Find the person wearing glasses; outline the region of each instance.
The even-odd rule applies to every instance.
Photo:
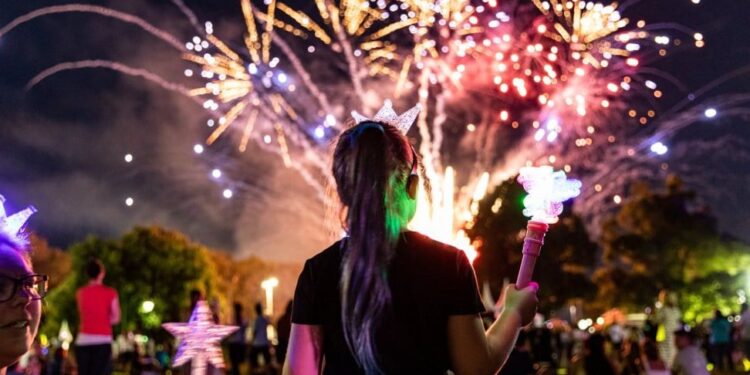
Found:
[[[48,276],[34,274],[30,258],[25,245],[4,233],[0,229],[0,375],[5,375],[9,366],[13,365],[31,348],[37,333],[41,314],[41,300],[46,295]]]
[[[76,297],[80,320],[79,333],[76,339],[75,353],[79,375],[106,375],[112,373],[112,325],[118,324],[120,320],[120,310],[118,294],[116,290],[104,285],[105,269],[102,263],[97,259],[91,259],[86,266],[85,271],[89,278],[89,284],[77,290]]]

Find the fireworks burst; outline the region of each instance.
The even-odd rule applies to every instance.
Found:
[[[251,141],[268,150],[279,153],[287,166],[297,169],[309,184],[322,192],[328,168],[321,145],[339,133],[350,109],[368,113],[390,96],[419,102],[424,109],[417,120],[420,154],[433,187],[430,199],[424,195],[414,226],[470,252],[469,240],[457,229],[471,222],[478,201],[484,196],[488,186],[514,174],[522,166],[530,164],[564,164],[564,171],[581,170],[596,176],[607,165],[648,153],[657,140],[664,143],[655,149],[665,152],[666,140],[653,134],[669,135],[679,121],[657,116],[658,101],[664,94],[658,74],[645,68],[654,57],[663,57],[679,40],[661,25],[650,26],[644,21],[631,22],[624,14],[628,4],[611,3],[607,5],[581,0],[534,0],[530,3],[489,0],[397,1],[375,0],[316,0],[310,13],[276,0],[265,1],[263,11],[248,0],[240,0],[246,28],[239,44],[217,38],[210,22],[202,24],[180,0],[173,0],[199,34],[185,43],[136,16],[101,7],[77,4],[39,9],[15,20],[0,30],[0,35],[39,16],[68,12],[90,12],[135,24],[179,50],[190,66],[184,73],[191,81],[202,80],[190,90],[144,70],[102,60],[62,63],[33,78],[31,87],[52,74],[71,69],[102,67],[142,77],[198,100],[212,117],[207,123],[212,129],[205,142],[210,145],[232,130],[239,134],[239,149],[245,151]],[[703,35],[678,26],[676,31],[693,39],[695,47],[704,47]],[[504,137],[517,140],[502,159],[498,157],[498,142]],[[717,115],[717,108],[699,108],[704,117]],[[732,114],[727,108],[718,108],[718,113]],[[340,92],[354,92],[354,100]],[[602,186],[596,193],[609,192]],[[360,108],[349,107],[355,101]]]

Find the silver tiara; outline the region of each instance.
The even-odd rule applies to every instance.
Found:
[[[386,100],[383,106],[373,118],[368,118],[353,110],[351,114],[357,124],[367,121],[379,122],[391,125],[397,127],[405,136],[406,135],[422,109],[419,103],[407,111],[400,115],[398,115],[393,109],[391,100]]]
[[[5,198],[0,194],[0,231],[12,239],[21,242],[25,238],[19,233],[32,214],[33,215],[37,211],[32,205],[23,210],[7,217],[4,206]]]

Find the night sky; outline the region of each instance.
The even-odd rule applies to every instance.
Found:
[[[191,147],[205,139],[209,131],[204,125],[208,116],[195,102],[140,79],[105,70],[90,69],[59,74],[49,78],[27,92],[23,86],[40,71],[63,61],[102,59],[118,61],[158,73],[170,81],[186,83],[179,53],[136,27],[92,14],[64,14],[39,18],[16,29],[0,39],[0,193],[7,197],[12,211],[33,203],[39,210],[29,227],[62,248],[91,234],[114,237],[139,224],[157,224],[176,229],[205,244],[230,251],[237,256],[258,255],[279,260],[300,260],[324,248],[323,206],[295,172],[285,169],[279,158],[252,147],[244,154],[236,153],[234,141],[221,140],[209,157],[197,159]],[[750,9],[748,0],[704,0],[697,7],[688,0],[643,0],[624,13],[642,15],[650,24],[673,21],[704,33],[707,46],[700,50],[690,49],[655,66],[672,74],[690,90],[672,97],[673,101],[729,72],[750,65]],[[727,170],[726,180],[715,180],[715,174],[707,174],[701,192],[727,232],[750,242],[750,206],[744,196],[750,185],[750,165],[739,157],[750,139],[749,119],[719,119],[679,135],[681,140],[734,136],[740,140],[720,153],[702,156],[700,147],[681,164],[689,164],[693,174],[700,176],[702,170]],[[184,16],[168,0],[86,2],[131,12],[187,41],[194,34]],[[201,19],[213,21],[217,35],[240,43],[244,25],[237,0],[185,1]],[[61,1],[5,1],[0,4],[0,26],[29,11]],[[222,198],[222,187],[210,179],[211,170],[219,165],[226,174],[242,181],[233,200]],[[720,87],[713,94],[750,91],[749,72]],[[126,197],[133,197],[136,203],[130,208],[124,204]],[[132,164],[122,160],[126,153],[135,155]]]

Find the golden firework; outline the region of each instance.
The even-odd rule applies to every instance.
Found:
[[[545,31],[545,36],[570,46],[571,57],[576,60],[580,60],[597,68],[606,67],[607,61],[613,56],[629,57],[631,51],[625,46],[630,41],[647,37],[647,32],[623,32],[624,28],[629,24],[629,20],[620,16],[617,2],[607,5],[579,0],[532,0],[536,7],[548,18],[554,22],[553,29]]]

